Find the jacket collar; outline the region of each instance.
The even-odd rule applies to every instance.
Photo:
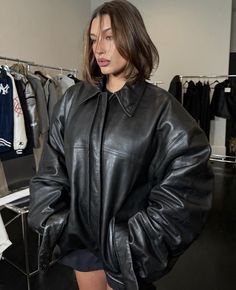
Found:
[[[131,85],[130,84],[126,84],[118,91],[114,93],[118,100],[120,105],[127,116],[132,117],[134,114],[139,102],[141,98],[144,93],[146,86],[146,82],[144,81],[140,81]],[[87,83],[84,83],[85,89],[83,92],[84,93],[80,103],[82,103],[94,97],[98,94],[103,92],[104,90],[104,80],[97,86],[93,86]]]

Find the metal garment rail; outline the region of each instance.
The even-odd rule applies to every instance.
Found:
[[[186,79],[210,79],[229,78],[235,78],[236,76],[236,75],[230,74],[223,74],[221,75],[179,75],[182,86],[182,102],[183,100],[183,80]],[[210,156],[210,160],[213,161],[226,163],[230,163],[236,165],[236,156],[222,155],[213,154]]]
[[[213,161],[221,162],[225,163],[229,163],[234,164],[236,165],[236,156],[221,155],[213,154],[210,156],[210,160]]]
[[[183,83],[183,80],[186,79],[211,79],[228,78],[235,78],[236,76],[236,75],[230,74],[224,74],[220,75],[179,75],[180,81],[182,86],[181,93],[181,102],[183,105],[183,91],[185,90],[183,90],[185,83]]]
[[[69,72],[73,72],[75,74],[79,73],[77,69],[70,69],[61,67],[47,66],[49,65],[38,64],[32,61],[25,60],[21,59],[8,57],[2,56],[0,56],[0,59],[5,61],[7,64],[7,61],[12,61],[14,62],[27,64],[28,71],[30,66],[34,66],[56,70],[60,71],[62,73],[64,71]]]
[[[193,79],[192,78],[202,79],[202,78],[206,79],[215,78],[213,79],[221,78],[236,77],[236,75],[230,74],[226,75],[191,75],[193,76],[189,75],[190,76],[186,75],[179,75],[181,83],[183,80],[184,79],[191,79],[189,78]]]

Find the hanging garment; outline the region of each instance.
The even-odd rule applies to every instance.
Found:
[[[226,100],[228,108],[228,110],[230,114],[230,118],[234,120],[235,122],[236,118],[236,84],[234,80],[232,79],[228,79],[226,82],[226,86],[224,91],[225,91]],[[230,90],[228,89],[226,88],[230,88]]]
[[[81,81],[72,74],[68,74],[67,77],[72,78],[70,79],[74,80],[75,84],[76,83]]]
[[[11,78],[13,90],[13,104],[14,108],[13,113],[14,122],[13,135],[13,147],[17,154],[22,154],[22,150],[26,148],[27,142],[27,138],[26,134],[24,117],[21,105],[13,76],[9,73],[6,74]]]
[[[180,78],[179,74],[178,76],[177,74],[176,76],[174,76],[170,83],[169,90],[168,88],[169,93],[171,93],[181,104],[182,102],[182,84]]]
[[[205,83],[203,86],[201,98],[201,102],[200,121],[200,126],[204,131],[209,141],[210,127],[210,120],[211,122],[210,114],[210,87],[209,83]]]
[[[3,161],[18,158],[23,156],[28,155],[33,153],[33,141],[31,131],[30,123],[28,118],[28,114],[25,96],[21,85],[21,81],[15,79],[15,83],[20,101],[22,109],[24,116],[25,123],[25,127],[27,139],[27,144],[25,148],[23,149],[21,154],[19,155],[12,147],[10,151],[4,152],[5,153],[1,155],[1,160]]]
[[[47,74],[42,72],[43,71],[37,70],[39,71],[35,71],[34,74],[35,75],[40,78],[41,82],[43,86],[43,88],[48,79],[52,79],[52,78],[51,76]]]
[[[25,95],[24,93],[22,84],[20,80],[15,79],[15,83],[17,90],[21,105],[24,116],[25,123],[25,127],[28,143],[27,141],[27,146],[33,147],[33,141],[31,129],[30,124],[30,118],[27,106]]]
[[[0,197],[2,197],[6,195],[10,192],[8,186],[4,170],[3,165],[1,159],[0,162]]]
[[[215,86],[213,95],[210,107],[211,109],[211,118],[212,120],[216,116],[228,119],[232,119],[236,120],[236,89],[235,87],[230,80],[226,80],[220,83]]]
[[[55,105],[59,100],[61,97],[61,96],[58,91],[58,86],[56,81],[51,79],[48,79],[45,84],[44,86],[44,90],[47,103],[47,113],[48,111],[49,123],[52,116],[52,113]]]
[[[49,126],[49,120],[47,111],[47,107],[46,102],[44,90],[40,79],[38,76],[32,74],[28,74],[27,77],[27,78],[31,85],[35,93],[37,103],[37,107],[39,119],[39,128],[40,134],[44,134],[44,133],[48,132]]]
[[[8,237],[8,235],[5,228],[4,224],[2,220],[1,213],[0,214],[0,259],[1,261],[2,253],[12,244]]]
[[[27,136],[29,140],[29,141],[32,145],[32,147],[37,148],[40,146],[39,139],[39,119],[36,100],[36,97],[33,89],[27,78],[23,75],[15,72],[11,74],[14,76],[15,82],[18,92],[22,104],[24,115],[25,115],[25,119],[27,119],[26,124],[31,127],[28,129]]]
[[[13,94],[12,81],[10,77],[9,77],[4,69],[0,69],[0,153],[3,153],[10,150],[12,146],[13,138],[13,125],[14,127],[13,118]]]
[[[197,122],[199,125],[201,110],[201,97],[202,89],[202,85],[200,82],[197,87],[192,80],[190,82],[189,80],[188,86],[183,98],[183,105],[185,108],[192,116]]]
[[[55,76],[53,79],[57,82],[59,91],[58,92],[60,97],[62,97],[67,89],[76,83],[75,82],[73,79],[72,79],[62,74],[58,74],[60,75]]]

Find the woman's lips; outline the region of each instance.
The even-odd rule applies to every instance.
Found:
[[[101,67],[105,67],[109,65],[110,63],[110,61],[106,59],[98,59],[97,62],[100,68]]]

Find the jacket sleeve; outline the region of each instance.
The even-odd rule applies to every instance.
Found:
[[[32,179],[30,185],[30,203],[28,220],[31,227],[40,234],[43,234],[45,229],[47,229],[50,222],[55,224],[60,221],[62,224],[62,214],[66,215],[69,207],[69,199],[70,187],[66,167],[64,153],[64,142],[63,138],[64,134],[64,128],[66,104],[67,95],[55,106],[54,114],[47,141],[45,142],[38,172]]]
[[[39,269],[45,271],[47,270],[50,264],[55,247],[65,227],[69,213],[70,193],[70,186],[66,167],[64,151],[64,135],[65,113],[68,109],[67,99],[69,98],[69,89],[60,102],[56,104],[49,133],[47,142],[45,142],[42,157],[37,175],[31,180],[30,187],[30,203],[28,219],[29,225],[37,232],[43,236],[39,252]]]
[[[151,188],[147,207],[137,213],[129,219],[127,225],[117,225],[115,231],[115,242],[117,257],[122,271],[121,259],[125,252],[130,251],[129,256],[132,257],[132,266],[137,276],[149,282],[157,280],[169,271],[179,257],[197,237],[206,221],[207,214],[211,206],[212,176],[212,172],[208,162],[210,151],[210,147],[204,133],[184,110],[177,105],[177,110],[173,104],[166,107],[157,130],[158,138],[160,140],[157,151],[151,166],[153,173]],[[126,245],[126,249],[122,248],[120,241],[124,244],[124,228],[125,226],[129,247]]]

